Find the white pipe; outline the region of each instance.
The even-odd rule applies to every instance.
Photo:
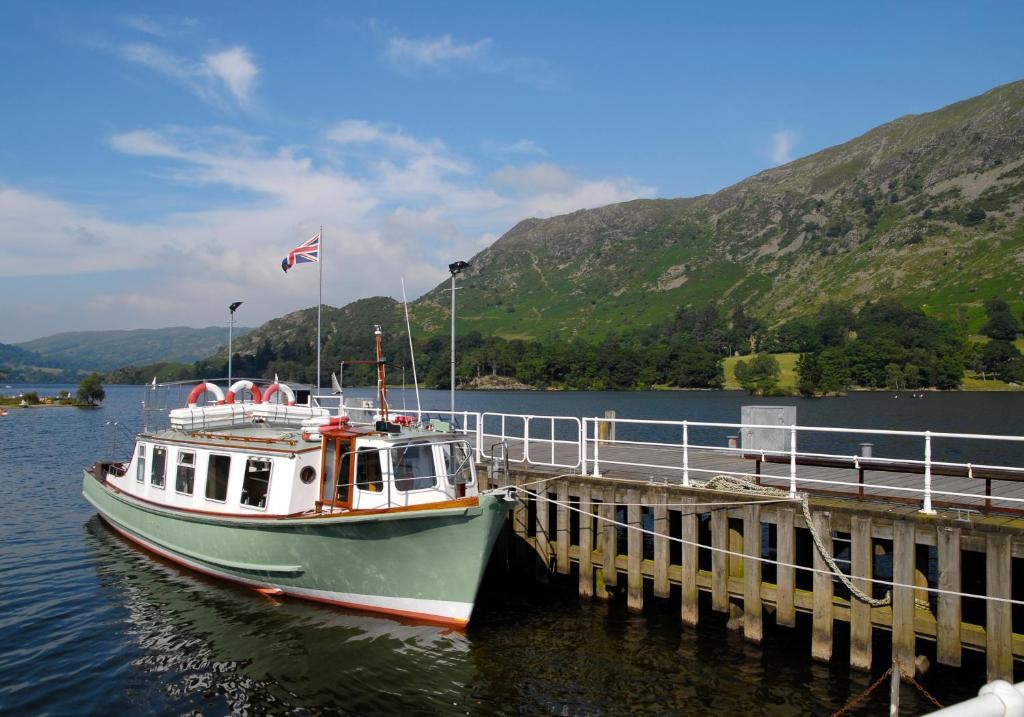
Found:
[[[997,680],[984,685],[979,691],[979,696],[963,702],[929,713],[933,716],[950,717],[1024,717],[1024,682],[1020,682],[1014,685],[1002,680]]]

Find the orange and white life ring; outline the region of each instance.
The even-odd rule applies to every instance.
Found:
[[[280,392],[286,397],[285,405],[293,406],[297,403],[294,391],[287,384],[279,383],[274,383],[268,387],[263,395],[262,403],[270,403],[270,399],[275,393]]]
[[[252,381],[246,380],[238,380],[228,390],[225,402],[228,404],[234,404],[237,396],[244,390],[249,390],[252,396],[252,403],[257,404],[261,403],[262,397],[260,390]]]
[[[215,398],[217,404],[222,404],[226,401],[222,389],[213,383],[205,382],[201,382],[194,387],[188,397],[187,402],[188,407],[192,408],[196,407],[199,397],[205,393],[210,392]]]

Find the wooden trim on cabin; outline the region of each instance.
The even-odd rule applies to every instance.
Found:
[[[216,450],[223,450],[230,447],[229,440],[238,440],[237,438],[227,439],[222,443],[212,443],[175,438],[169,439],[148,434],[139,434],[139,440],[178,445],[190,445],[206,447]],[[320,450],[320,446],[313,446],[305,448],[282,449],[265,447],[261,445],[259,447],[242,445],[237,447],[242,450],[252,450],[258,452],[289,454],[300,454]]]

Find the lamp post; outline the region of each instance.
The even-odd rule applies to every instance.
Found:
[[[229,340],[228,363],[228,382],[229,388],[232,384],[232,358],[233,328],[235,311],[243,304],[242,300],[229,304]]]
[[[451,273],[451,361],[450,384],[450,423],[454,427],[455,405],[455,367],[456,363],[455,344],[455,294],[456,290],[455,281],[455,276],[471,266],[469,263],[464,261],[457,261],[449,264],[449,269]]]

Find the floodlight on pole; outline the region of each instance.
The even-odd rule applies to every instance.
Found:
[[[228,386],[232,385],[232,379],[233,329],[235,311],[242,305],[243,301],[237,301],[229,304],[229,340],[228,363]]]
[[[456,363],[455,344],[455,294],[456,290],[455,281],[455,276],[471,266],[467,261],[457,261],[449,264],[449,270],[451,274],[451,360],[450,383],[450,422],[454,427],[455,417],[455,367]]]

